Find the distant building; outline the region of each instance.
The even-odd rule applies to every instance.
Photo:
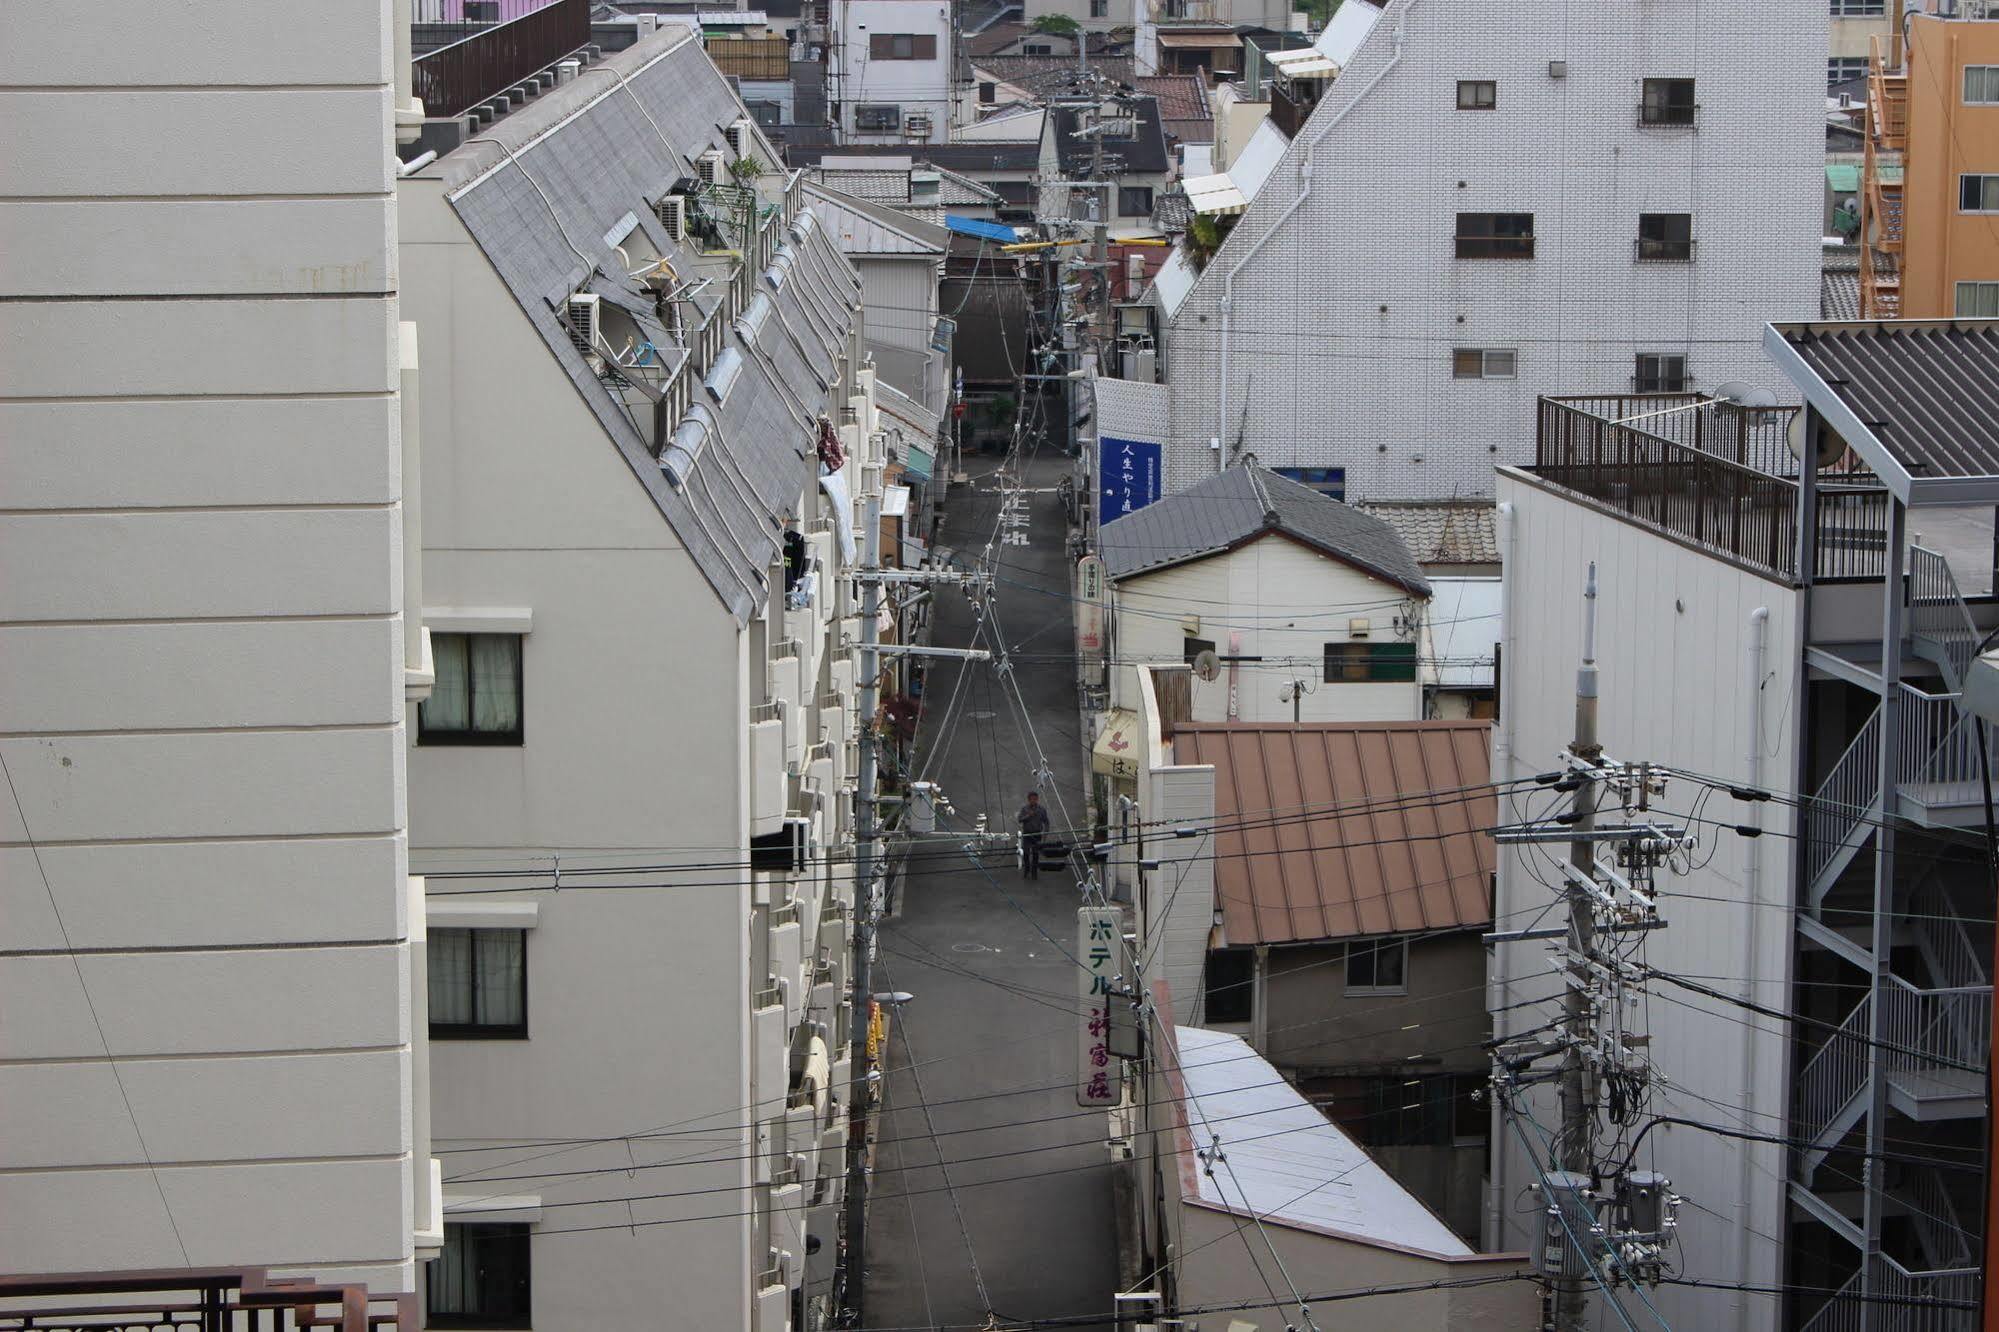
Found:
[[[962,83],[957,64],[952,6],[932,0],[826,0],[828,39],[826,58],[828,110],[841,143],[852,145],[941,143],[948,139]]]
[[[1089,107],[1056,103],[1045,116],[1039,151],[1041,182],[1038,216],[1044,219],[1097,218],[1100,206],[1106,209],[1101,218],[1114,229],[1151,233],[1154,209],[1172,179],[1175,164],[1167,146],[1156,97],[1135,96],[1121,103],[1106,103],[1101,122],[1093,121]],[[1100,161],[1109,188],[1077,188],[1075,182],[1097,179],[1092,173]]]

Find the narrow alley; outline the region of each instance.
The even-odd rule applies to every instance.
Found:
[[[1024,881],[1010,854],[987,854],[982,864],[941,852],[957,844],[940,837],[917,850],[881,932],[874,988],[914,994],[891,1029],[888,1084],[871,1210],[864,1327],[980,1325],[991,1312],[1019,1320],[1109,1309],[1115,1280],[1116,1233],[1101,1114],[1078,1111],[1073,1091],[1078,1045],[1073,952],[1077,883],[1066,870]],[[1012,664],[1012,688],[990,662],[940,661],[931,668],[915,763],[956,808],[938,828],[966,832],[984,813],[988,827],[1009,832],[1044,755],[1054,780],[1042,789],[1057,837],[1086,817],[1074,674],[1064,518],[1059,495],[1068,460],[1047,451],[1030,456],[1014,483],[1024,487],[1026,543],[995,544],[993,607],[982,632],[970,601],[952,594],[940,603],[932,639],[937,646],[1003,646]],[[972,464],[973,483],[953,489],[942,543],[973,565],[996,528],[1002,496],[996,467],[985,459]]]

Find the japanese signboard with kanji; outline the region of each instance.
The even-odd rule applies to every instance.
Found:
[[[1157,501],[1162,493],[1162,446],[1157,443],[1102,436],[1099,441],[1099,463],[1098,476],[1100,523],[1107,523]]]
[[[1116,908],[1086,907],[1078,911],[1077,958],[1081,965],[1080,988],[1084,1011],[1080,1043],[1080,1057],[1077,1099],[1082,1107],[1114,1106],[1121,1096],[1119,1067],[1109,1048],[1109,1011],[1120,973],[1121,915]]]
[[[1106,583],[1103,561],[1097,555],[1087,555],[1079,561],[1077,578],[1079,610],[1078,649],[1085,652],[1100,651],[1104,645]]]

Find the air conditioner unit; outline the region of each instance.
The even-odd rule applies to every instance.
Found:
[[[904,133],[907,138],[927,141],[932,133],[932,118],[927,114],[912,114],[904,118]]]
[[[593,371],[601,373],[603,360],[599,349],[599,327],[600,297],[593,293],[577,293],[567,297],[566,310],[571,342],[583,355]]]
[[[668,194],[660,199],[655,206],[656,218],[671,240],[678,242],[686,240],[687,199],[681,194]]]
[[[727,175],[726,163],[723,153],[718,149],[711,148],[703,152],[696,160],[697,174],[702,182],[712,186],[724,183]]]
[[[731,151],[739,158],[747,156],[754,142],[754,122],[748,118],[737,118],[724,129],[725,138]]]

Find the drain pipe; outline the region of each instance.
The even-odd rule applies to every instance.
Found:
[[[1492,781],[1503,784],[1512,778],[1514,712],[1507,699],[1507,683],[1518,671],[1514,657],[1514,603],[1516,512],[1511,501],[1496,505],[1497,533],[1501,555],[1501,633],[1495,701],[1498,718],[1492,737],[1493,760]],[[1506,1180],[1503,1121],[1497,1097],[1492,1097],[1489,1111],[1492,1123],[1488,1141],[1499,1148],[1488,1152],[1490,1180],[1483,1229],[1484,1252],[1499,1252],[1507,1246],[1504,1231],[1508,1190]],[[1488,967],[1487,1010],[1490,1015],[1500,1013],[1506,1003],[1510,977],[1501,971],[1501,952],[1495,946],[1492,966]]]
[[[1747,734],[1745,757],[1745,782],[1753,791],[1763,785],[1763,685],[1765,681],[1769,609],[1761,605],[1748,613],[1746,656]],[[1741,874],[1748,919],[1744,923],[1741,974],[1749,1000],[1757,1001],[1750,978],[1758,976],[1761,909],[1761,837],[1743,837]],[[1753,1022],[1745,1023],[1740,1078],[1745,1112],[1755,1101],[1752,1084],[1755,1068],[1756,1037],[1762,1029]],[[1750,1200],[1756,1196],[1756,1181],[1752,1178],[1753,1154],[1746,1143],[1741,1158],[1739,1225],[1750,1230]],[[1752,1244],[1738,1245],[1740,1260],[1739,1282],[1745,1292],[1754,1282]],[[1752,802],[1738,808],[1739,815],[1748,826],[1761,827],[1763,802]],[[1736,1326],[1749,1328],[1752,1308],[1747,1294],[1738,1296]]]
[[[1227,467],[1229,391],[1229,369],[1234,283],[1238,274],[1305,203],[1312,193],[1312,154],[1321,140],[1353,110],[1402,59],[1406,37],[1403,17],[1416,0],[1410,0],[1396,16],[1390,58],[1343,107],[1311,128],[1310,137],[1303,142],[1299,171],[1299,192],[1226,274],[1221,301],[1220,362],[1220,386],[1216,436],[1223,444],[1221,466]]]

